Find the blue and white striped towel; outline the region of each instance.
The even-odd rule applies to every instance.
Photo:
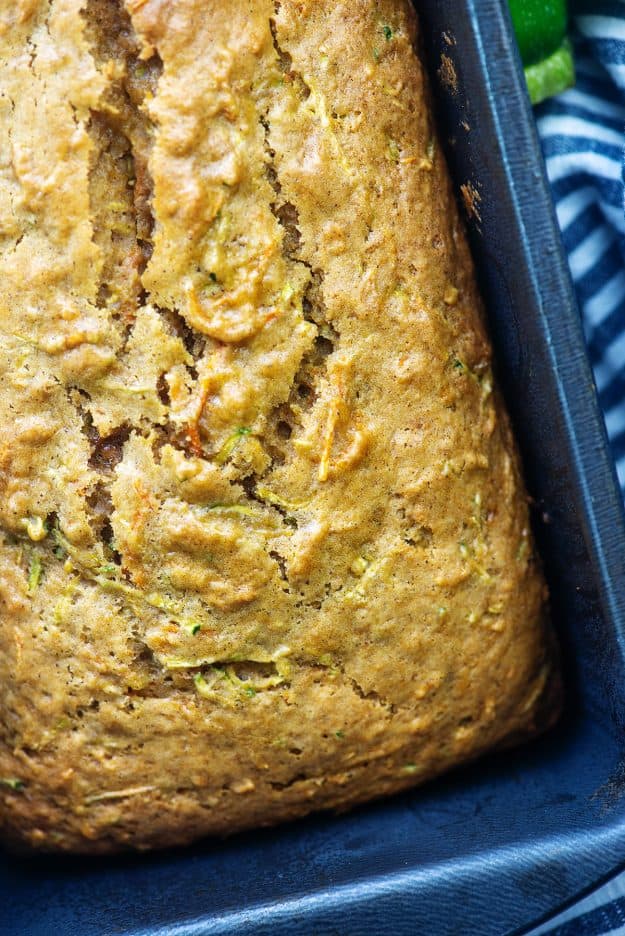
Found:
[[[622,489],[625,496],[625,216],[624,193],[625,118],[625,0],[581,0],[576,5],[574,32],[578,78],[575,88],[542,105],[537,111],[537,121],[558,216],[582,313],[591,360]],[[625,936],[625,872],[548,923],[532,931],[533,936]]]
[[[537,111],[538,123],[559,220],[582,312],[591,360],[622,489],[625,494],[625,224],[623,174],[623,161],[625,142],[625,0],[584,0],[578,3],[575,21],[578,80],[575,88],[542,105]]]

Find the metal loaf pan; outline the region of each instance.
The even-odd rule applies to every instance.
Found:
[[[563,645],[568,696],[566,717],[546,738],[512,752],[493,756],[417,791],[337,817],[323,816],[218,844],[207,842],[185,851],[114,860],[0,859],[0,930],[7,936],[59,936],[240,934],[306,936],[313,934],[473,934],[479,936],[517,931],[549,913],[625,863],[625,529],[622,507],[585,351],[580,323],[544,174],[543,164],[504,0],[417,0],[425,32],[424,47],[434,79],[436,103],[455,181],[474,207],[468,224],[497,349],[500,375],[522,448],[529,487],[537,506],[538,532],[553,598],[553,614]],[[443,54],[454,66],[456,89],[449,68],[440,69]]]

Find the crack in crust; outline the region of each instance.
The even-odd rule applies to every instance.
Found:
[[[104,256],[98,303],[123,324],[123,344],[120,354],[124,355],[139,308],[150,299],[141,281],[153,249],[152,236],[154,221],[151,206],[153,187],[149,166],[153,134],[144,102],[156,92],[163,65],[155,51],[147,61],[142,60],[140,46],[122,0],[88,0],[84,12],[86,32],[96,64],[104,72],[112,62],[121,63],[121,74],[109,83],[100,110],[92,112],[88,130],[95,147],[89,184],[94,221],[94,237]],[[296,205],[280,200],[281,186],[269,140],[270,127],[268,114],[260,114],[267,157],[266,172],[277,199],[270,207],[283,232],[283,252],[288,262],[305,268],[309,276],[303,298],[303,318],[318,330],[313,348],[304,354],[285,401],[273,408],[257,436],[270,459],[262,473],[248,473],[242,482],[251,500],[266,508],[267,504],[254,492],[261,479],[289,458],[291,436],[302,426],[302,415],[311,409],[316,399],[316,388],[327,372],[327,358],[338,350],[340,335],[327,319],[323,299],[323,274],[298,256],[301,240]],[[184,431],[170,420],[171,394],[165,373],[157,381],[158,396],[167,413],[164,425],[151,424],[157,435],[157,450],[166,442],[190,455],[210,458],[199,430],[208,397],[198,390],[198,363],[211,351],[205,336],[186,321],[175,308],[155,307],[172,334],[179,336],[196,363],[186,365],[193,393],[200,395],[193,423]],[[114,465],[106,453],[116,447],[116,462],[122,458],[123,444],[137,428],[125,422],[102,438],[89,426],[92,449],[90,465],[104,477],[98,484],[106,486]],[[283,74],[304,101],[311,93],[301,75],[293,69],[291,57],[279,46],[275,21],[270,22],[273,45]],[[288,583],[284,559],[275,549],[268,553],[276,563],[282,579]],[[284,509],[274,504],[288,527],[293,522]],[[103,528],[96,517],[95,528]]]

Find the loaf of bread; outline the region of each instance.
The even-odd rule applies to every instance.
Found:
[[[527,504],[508,421],[493,385],[488,343],[469,253],[431,116],[412,7],[401,0],[0,0],[0,411],[0,816],[3,838],[14,846],[87,853],[170,845],[356,803],[423,782],[453,765],[546,727],[559,711],[558,679],[545,612],[545,589],[530,533]]]

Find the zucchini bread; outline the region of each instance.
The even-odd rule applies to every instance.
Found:
[[[559,684],[545,611],[546,595],[529,528],[528,510],[509,424],[493,384],[488,341],[469,254],[430,111],[414,13],[408,0],[0,0],[0,551],[0,822],[4,839],[15,847],[87,852],[164,846],[278,821],[321,808],[341,808],[422,782],[459,762],[548,726],[559,712]]]

